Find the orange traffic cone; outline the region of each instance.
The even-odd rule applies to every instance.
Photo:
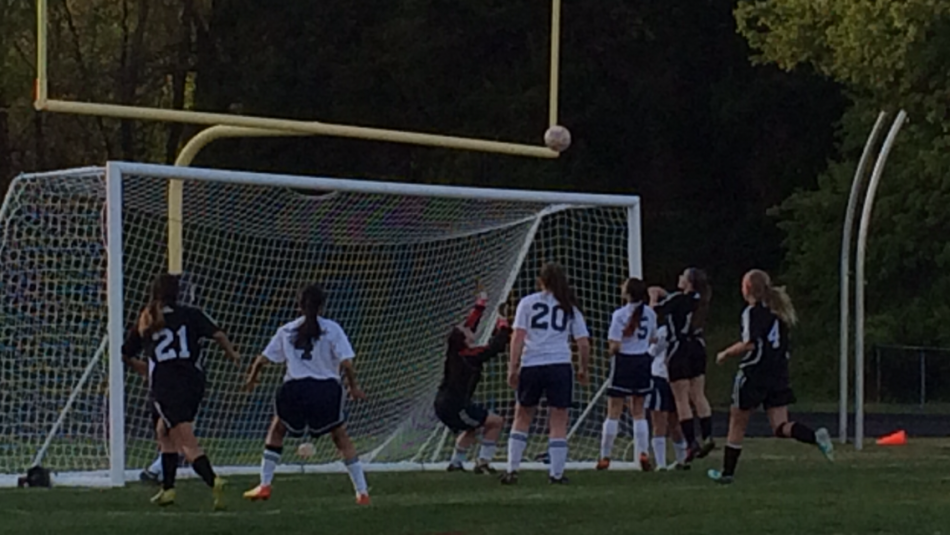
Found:
[[[904,445],[907,443],[907,436],[905,430],[900,430],[896,432],[879,438],[876,442],[877,445],[885,446]]]

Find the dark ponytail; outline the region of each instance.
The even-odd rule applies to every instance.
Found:
[[[326,295],[321,285],[317,284],[313,284],[306,287],[300,291],[298,303],[300,308],[304,315],[304,322],[297,328],[294,344],[294,348],[305,351],[312,348],[312,343],[320,339],[322,331],[319,325],[318,318],[322,312],[326,301]]]
[[[552,263],[547,263],[542,268],[540,273],[539,280],[544,288],[552,294],[558,302],[560,306],[564,311],[568,319],[572,318],[574,313],[575,308],[580,308],[563,270],[558,264]]]
[[[696,268],[688,268],[688,279],[692,286],[693,290],[699,294],[700,298],[697,306],[693,313],[690,324],[690,330],[693,332],[704,328],[708,316],[710,305],[712,290],[708,282],[708,278],[705,272]]]
[[[149,336],[165,328],[165,320],[163,307],[176,304],[179,292],[179,282],[176,276],[166,273],[156,277],[152,284],[150,301],[140,314],[137,327],[140,336],[144,337]]]
[[[643,281],[637,278],[630,278],[625,282],[623,294],[626,298],[628,303],[640,303],[636,308],[627,323],[622,333],[624,337],[629,337],[633,335],[639,327],[641,321],[648,297],[647,286]]]

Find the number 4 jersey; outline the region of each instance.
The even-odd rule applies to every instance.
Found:
[[[758,375],[780,376],[787,373],[787,366],[789,355],[788,332],[788,326],[766,306],[760,302],[755,305],[747,307],[742,314],[742,342],[754,343],[754,348],[743,357],[740,367],[747,376]]]
[[[131,358],[141,353],[149,362],[150,384],[154,390],[156,383],[177,380],[174,378],[200,375],[203,381],[203,373],[200,343],[201,339],[210,339],[221,330],[216,323],[203,312],[197,308],[179,305],[163,307],[165,326],[150,335],[142,337],[135,325],[129,333],[122,350],[123,355]]]
[[[575,307],[571,315],[566,312],[550,292],[538,292],[522,299],[517,306],[513,328],[526,330],[525,344],[520,365],[526,367],[554,364],[571,363],[571,352],[570,339],[589,338],[589,332],[582,313]]]

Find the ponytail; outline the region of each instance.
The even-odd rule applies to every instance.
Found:
[[[547,263],[542,267],[539,279],[542,286],[554,296],[568,319],[573,318],[575,308],[579,308],[575,295],[568,282],[568,280],[563,270],[559,265],[552,263]]]
[[[326,298],[323,288],[318,284],[313,284],[301,290],[298,301],[305,320],[297,329],[293,347],[305,351],[312,349],[313,342],[319,340],[323,334],[318,319],[323,310]]]
[[[690,331],[695,332],[704,328],[708,317],[712,293],[712,290],[708,282],[708,278],[705,272],[696,268],[688,268],[688,279],[694,291],[699,294],[699,302],[693,312],[690,323]]]
[[[770,287],[768,289],[768,295],[767,302],[769,309],[785,323],[790,326],[794,326],[797,322],[797,314],[790,297],[787,293],[784,287]]]
[[[165,328],[166,324],[163,308],[167,306],[176,305],[179,292],[179,282],[177,277],[168,273],[158,276],[153,282],[151,292],[151,298],[148,304],[141,312],[138,319],[137,328],[141,337],[149,336]]]
[[[646,284],[641,280],[637,278],[630,278],[625,282],[623,293],[628,303],[639,303],[624,328],[622,333],[624,337],[629,337],[633,335],[639,327],[643,315],[645,304],[648,298],[648,290]]]

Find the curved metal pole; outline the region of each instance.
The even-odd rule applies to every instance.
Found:
[[[175,166],[185,167],[190,166],[199,152],[209,144],[219,139],[230,138],[265,137],[285,137],[304,136],[309,135],[299,132],[217,125],[202,130],[188,141],[180,152],[175,162]],[[183,184],[181,180],[170,180],[168,186],[168,239],[167,243],[168,253],[168,272],[174,274],[181,274],[183,270],[182,237],[183,203]]]
[[[847,443],[848,429],[848,412],[849,376],[849,343],[850,277],[850,256],[854,219],[862,184],[873,149],[882,130],[887,113],[882,111],[878,116],[873,128],[868,138],[854,176],[846,211],[842,236],[840,263],[840,329],[839,400],[839,439],[842,444]]]
[[[861,217],[857,242],[855,279],[855,435],[854,442],[856,451],[863,449],[864,427],[864,386],[865,286],[866,282],[865,269],[866,247],[871,215],[876,192],[888,158],[897,136],[907,117],[906,111],[901,110],[893,123],[876,162],[867,191]]]

